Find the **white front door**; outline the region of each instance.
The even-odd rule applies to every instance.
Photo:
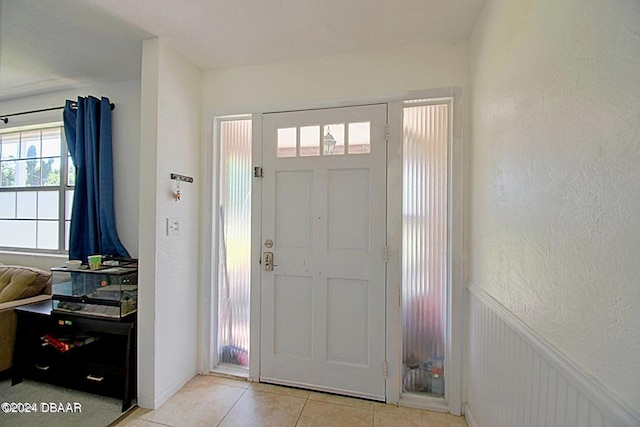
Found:
[[[386,307],[385,291],[386,195],[386,139],[387,106],[375,105],[267,114],[263,116],[262,257],[260,380],[381,400],[385,400],[385,329]]]

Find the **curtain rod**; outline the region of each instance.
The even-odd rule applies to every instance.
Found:
[[[8,123],[10,117],[30,114],[57,110],[64,109],[66,106],[61,106],[59,107],[54,107],[42,109],[27,111],[15,113],[10,114],[0,115],[0,120],[6,124]],[[77,102],[72,102],[71,105],[72,108],[77,108]],[[111,103],[111,110],[115,110],[115,104]]]

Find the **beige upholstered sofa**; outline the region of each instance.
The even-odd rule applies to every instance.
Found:
[[[11,265],[0,265],[0,373],[12,367],[13,352],[16,332],[16,316],[14,312],[15,307],[45,300],[50,298],[51,290],[51,273],[35,268]]]

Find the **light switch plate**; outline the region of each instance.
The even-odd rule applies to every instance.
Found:
[[[167,218],[167,234],[168,236],[175,235],[179,235],[181,226],[179,217],[176,217],[172,218]]]

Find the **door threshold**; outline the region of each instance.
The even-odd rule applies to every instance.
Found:
[[[432,411],[449,413],[450,411],[448,402],[444,398],[440,398],[431,396],[408,393],[403,393],[398,401],[398,405],[408,407],[420,409],[424,409]]]
[[[244,369],[231,367],[220,366],[210,370],[209,375],[221,377],[226,378],[242,380],[251,381],[249,374],[248,369]]]
[[[260,377],[260,383],[266,383],[276,385],[301,389],[318,392],[342,396],[380,402],[385,402],[386,398],[383,396],[374,395],[338,389],[293,381]]]

